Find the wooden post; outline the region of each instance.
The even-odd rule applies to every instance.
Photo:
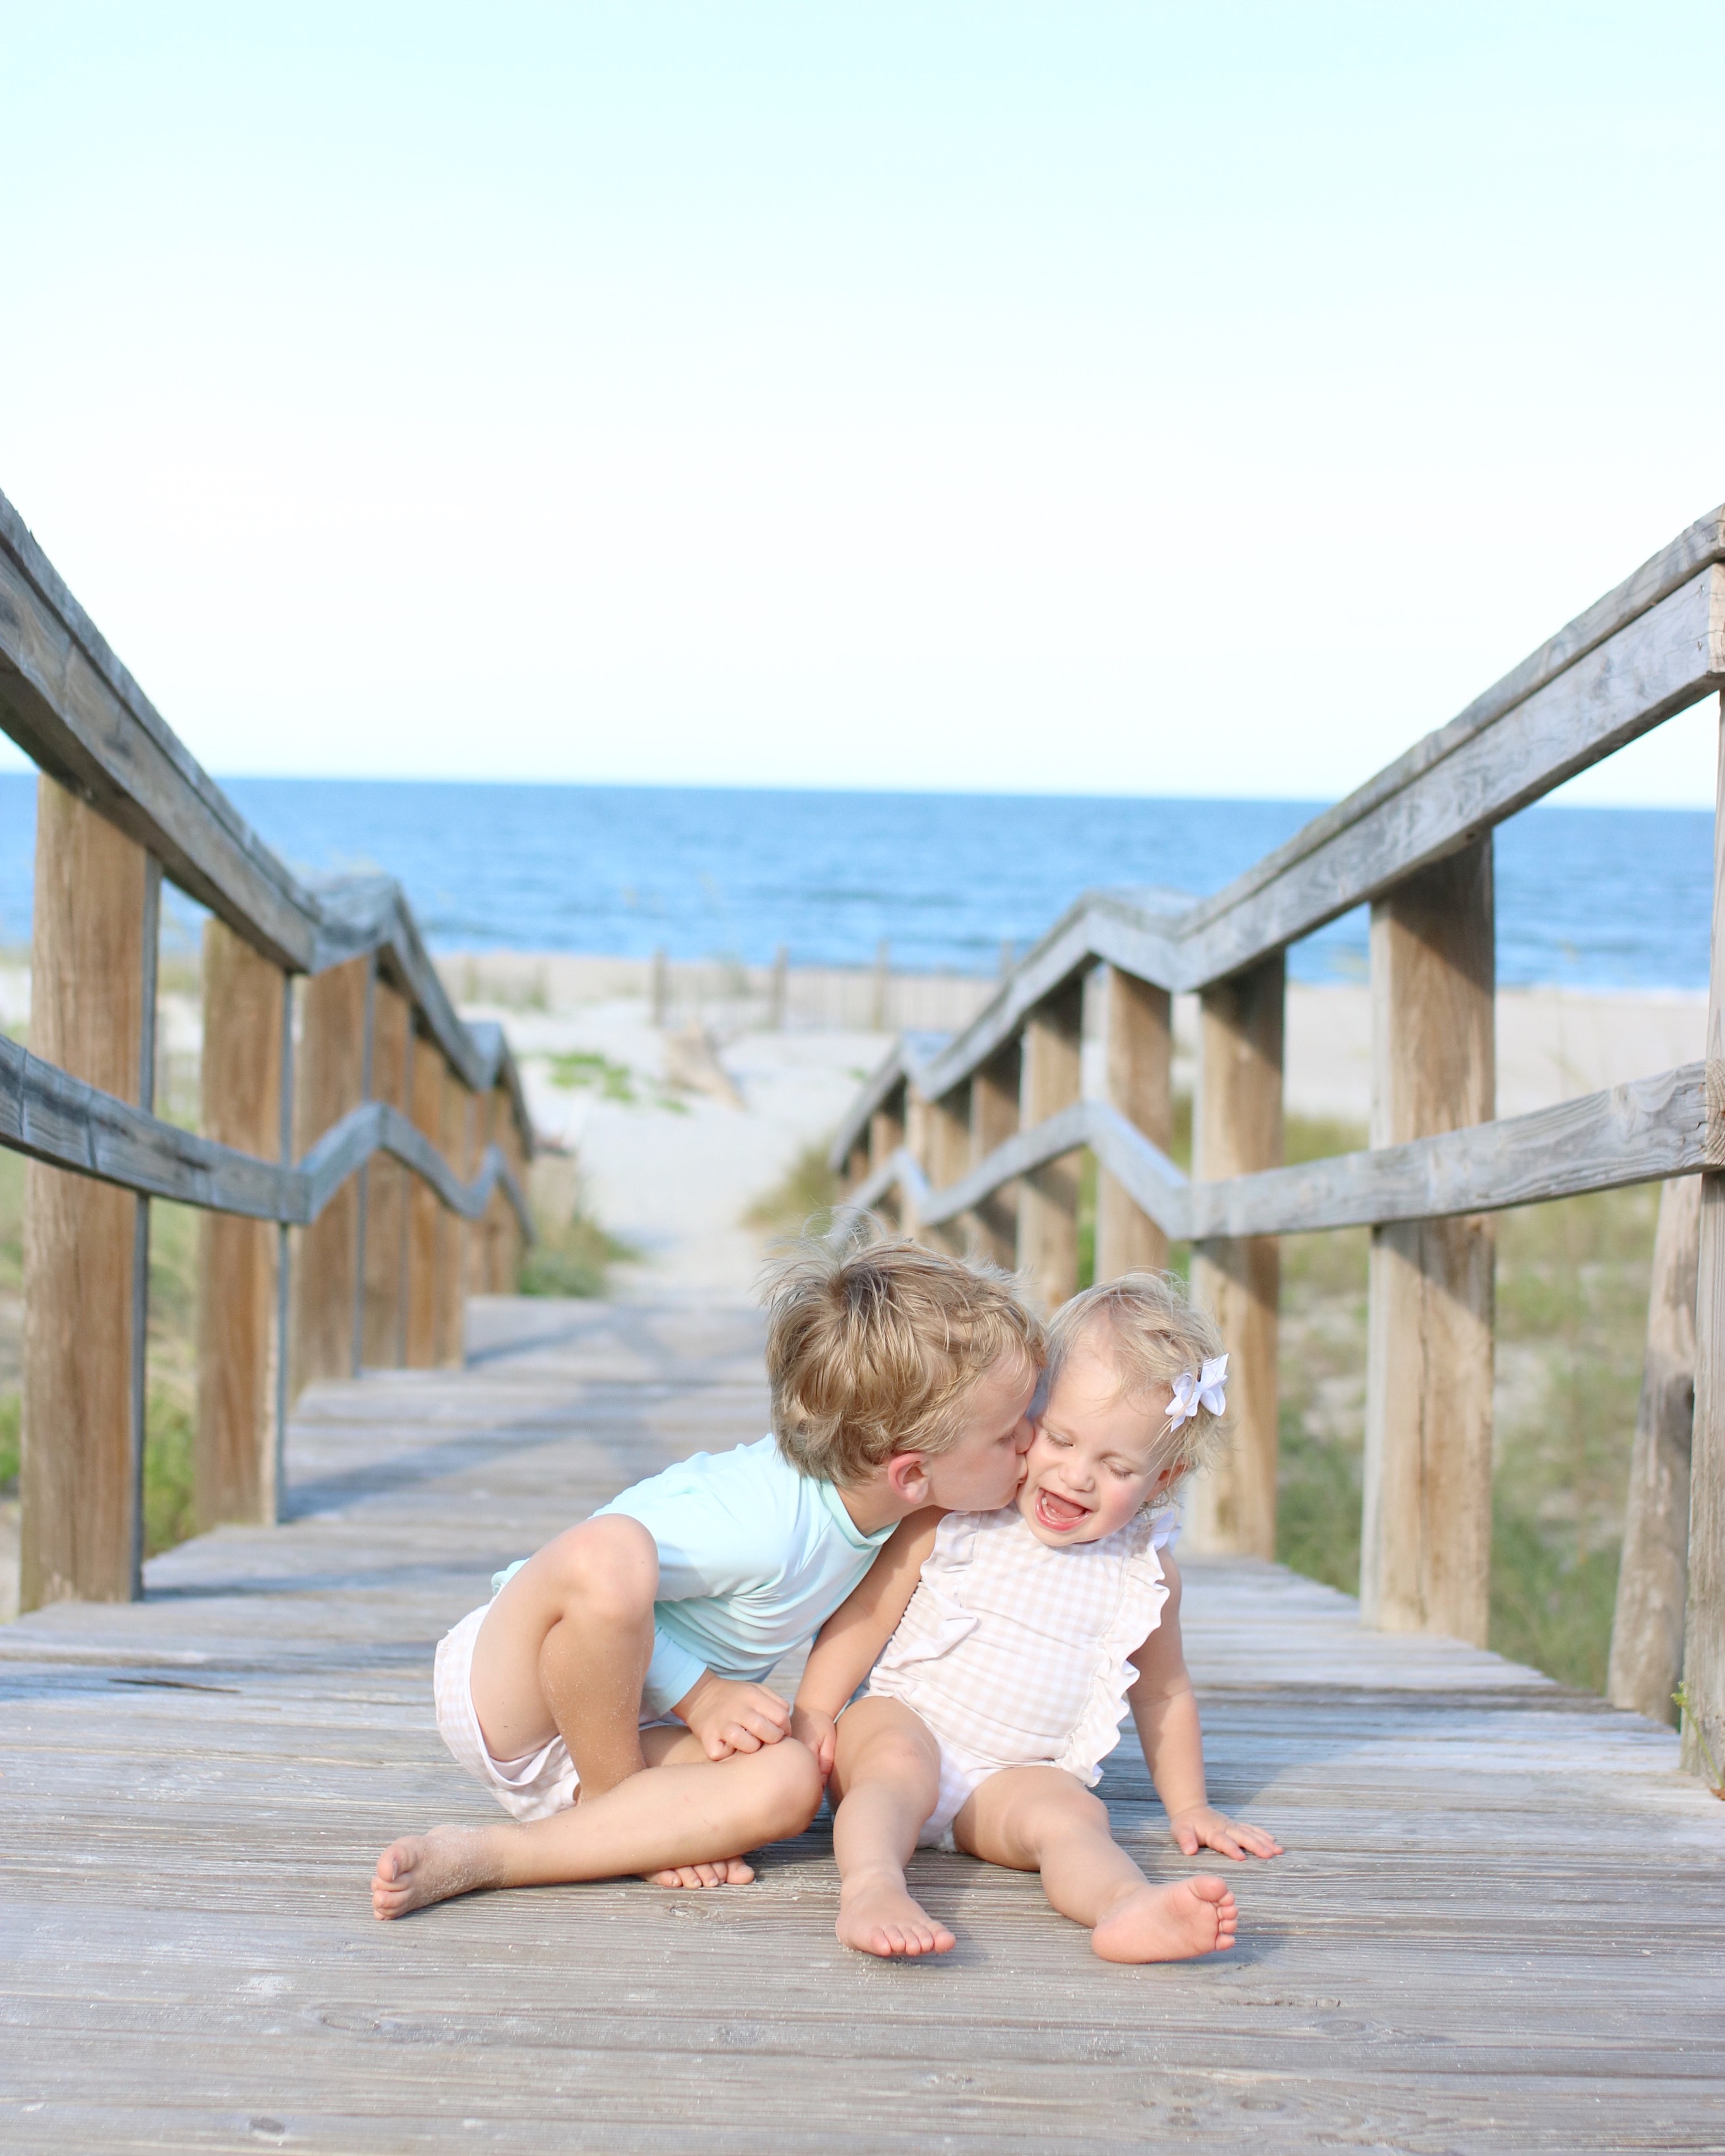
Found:
[[[888,1029],[891,979],[890,944],[885,937],[878,942],[873,978],[871,1014],[871,1030],[882,1033]]]
[[[1725,723],[1722,723],[1715,848],[1711,979],[1707,1044],[1709,1171],[1702,1175],[1696,1312],[1696,1366],[1683,1681],[1687,1703],[1682,1722],[1682,1764],[1688,1773],[1704,1772],[1707,1751],[1725,1768]]]
[[[439,1308],[437,1360],[441,1367],[460,1368],[465,1362],[465,1311],[468,1278],[468,1244],[473,1231],[465,1219],[439,1203]],[[462,1080],[445,1064],[443,1150],[450,1166],[463,1181],[470,1180],[475,1170],[475,1097]]]
[[[494,1291],[512,1295],[517,1292],[524,1244],[521,1226],[508,1199],[500,1195],[495,1203],[501,1208],[498,1271],[494,1280]],[[516,1120],[514,1098],[506,1088],[500,1087],[494,1097],[498,1104],[494,1127],[495,1137],[524,1191],[527,1186],[527,1158],[522,1135]]]
[[[970,1089],[970,1167],[976,1166],[1019,1130],[1023,1085],[1021,1044],[1015,1040],[973,1073]],[[1009,1269],[1016,1265],[1019,1191],[1009,1184],[974,1209],[975,1246],[979,1255]]]
[[[402,1358],[405,1282],[403,1257],[409,1171],[388,1155],[377,1154],[368,1163],[366,1204],[362,1364],[375,1367],[397,1367]],[[373,988],[372,1096],[407,1114],[410,1112],[408,1077],[411,1023],[410,1004],[398,990],[380,978]]]
[[[970,1108],[968,1086],[926,1105],[927,1158],[924,1168],[932,1188],[939,1191],[959,1180],[970,1165]],[[927,1231],[928,1240],[936,1246],[958,1252],[967,1245],[963,1221],[954,1220]]]
[[[25,1168],[20,1609],[27,1611],[59,1599],[126,1600],[133,1595],[136,1532],[136,1271],[139,1200],[129,1193],[32,1161]],[[46,774],[39,782],[32,953],[31,1049],[40,1056],[127,1101],[138,1101],[143,1047],[149,869],[146,851]]]
[[[131,1461],[132,1481],[131,1574],[131,1599],[142,1599],[145,1548],[145,1493],[148,1391],[148,1330],[151,1241],[150,1204],[141,1196],[135,1213],[132,1281],[133,1300]],[[162,872],[160,862],[146,854],[144,911],[141,924],[141,1033],[138,1065],[138,1105],[153,1111],[156,1091],[157,1030]]]
[[[416,1175],[411,1178],[408,1211],[408,1253],[404,1363],[410,1368],[434,1368],[439,1357],[440,1296],[438,1263],[439,1258],[441,1204],[429,1185]],[[411,1059],[411,1117],[417,1128],[440,1151],[444,1149],[445,1066],[440,1052],[429,1040],[416,1035]]]
[[[787,946],[782,943],[776,947],[772,973],[769,1014],[769,1024],[772,1030],[783,1031],[787,1024],[788,953]]]
[[[1194,1549],[1273,1558],[1275,1553],[1278,1434],[1279,1244],[1275,1237],[1218,1239],[1194,1246],[1192,1268],[1193,1293],[1218,1319],[1229,1355],[1228,1399],[1234,1427],[1228,1450],[1194,1488],[1188,1524]],[[1221,1179],[1282,1164],[1285,957],[1278,952],[1244,973],[1204,991],[1201,997],[1199,1086],[1196,1123],[1197,1173],[1204,1180]]]
[[[1632,1451],[1606,1692],[1611,1703],[1669,1724],[1676,1719],[1672,1695],[1682,1672],[1695,1373],[1695,1329],[1701,1197],[1699,1177],[1669,1180],[1662,1188],[1655,1239],[1644,1373]]]
[[[1494,1353],[1495,1224],[1486,1216],[1380,1226],[1371,1237],[1361,1620],[1380,1630],[1437,1632],[1483,1645],[1488,1632]],[[1380,1147],[1491,1121],[1495,1104],[1495,948],[1491,840],[1489,837],[1414,875],[1372,908],[1371,939],[1374,1075],[1371,1142]]]
[[[357,1178],[348,1178],[311,1226],[295,1231],[293,1271],[290,1397],[313,1382],[352,1375],[354,1307],[358,1288],[359,1209]],[[305,987],[295,1086],[294,1122],[295,1157],[302,1159],[319,1138],[363,1099],[366,1002],[372,961],[360,957],[313,977]]]
[[[356,1178],[357,1210],[352,1317],[351,1375],[357,1378],[363,1368],[367,1300],[366,1269],[367,1250],[371,1163],[362,1165]],[[367,957],[362,1028],[362,1099],[368,1103],[374,1099],[374,1057],[375,1027],[379,984],[377,953],[374,950]]]
[[[277,1516],[275,1455],[278,1231],[274,1224],[206,1211],[199,1219],[197,1340],[198,1363],[193,1467],[194,1512],[201,1530],[226,1521],[272,1523]],[[202,1134],[218,1142],[267,1159],[278,1152],[280,1120],[284,974],[219,920],[211,918],[203,933]]]
[[[1028,1274],[1031,1296],[1049,1315],[1076,1291],[1080,1154],[1074,1151],[1021,1178],[1018,1216],[1018,1263]],[[1081,1089],[1082,980],[1071,983],[1032,1011],[1024,1031],[1021,1079],[1022,1126],[1028,1131],[1079,1099]]]
[[[1106,964],[1097,968],[1096,993],[1102,1037],[1104,1098],[1166,1155],[1173,1147],[1172,1000],[1169,992]],[[1098,1169],[1096,1277],[1101,1282],[1134,1270],[1162,1270],[1168,1265],[1168,1239],[1112,1177]]]

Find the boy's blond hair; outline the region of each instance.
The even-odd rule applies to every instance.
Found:
[[[950,1449],[962,1431],[970,1394],[984,1375],[1004,1360],[1021,1357],[1027,1378],[1041,1367],[1045,1353],[1042,1327],[1016,1295],[1011,1278],[993,1266],[957,1260],[879,1233],[839,1248],[826,1240],[807,1237],[768,1265],[762,1281],[768,1316],[767,1351],[773,1432],[784,1458],[807,1476],[853,1486],[898,1452],[938,1455]]]
[[[1199,1374],[1204,1363],[1224,1353],[1221,1335],[1213,1320],[1193,1304],[1177,1276],[1136,1270],[1081,1292],[1059,1309],[1048,1327],[1047,1389],[1051,1392],[1064,1365],[1081,1347],[1088,1348],[1112,1365],[1119,1378],[1119,1397],[1132,1398],[1169,1387],[1183,1371]],[[1204,1466],[1218,1454],[1226,1436],[1227,1422],[1200,1405],[1197,1414],[1168,1434],[1158,1462],[1183,1474]]]

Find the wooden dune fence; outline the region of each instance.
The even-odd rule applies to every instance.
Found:
[[[460,1360],[464,1296],[512,1288],[530,1223],[521,1181],[533,1141],[516,1071],[500,1028],[464,1025],[447,998],[398,887],[385,878],[352,878],[305,887],[256,837],[145,698],[0,495],[0,723],[39,767],[29,1050],[0,1040],[0,1143],[26,1154],[21,1602],[26,1609],[59,1599],[124,1599],[140,1593],[149,1199],[167,1198],[203,1209],[198,1286],[195,1507],[200,1524],[275,1519],[281,1502],[281,1440],[289,1403],[305,1383],[374,1365],[428,1367]],[[211,911],[203,944],[202,1116],[195,1136],[152,1113],[159,898],[163,876]]]
[[[1707,1060],[1532,1115],[1495,1120],[1493,827],[1725,683],[1725,507],[1695,525],[1464,711],[1214,896],[1087,893],[1015,967],[976,1019],[950,1040],[906,1035],[855,1101],[833,1150],[853,1208],[885,1208],[913,1233],[1024,1267],[1050,1307],[1076,1286],[1081,1153],[1097,1163],[1096,1277],[1165,1263],[1171,1240],[1192,1243],[1194,1286],[1220,1318],[1230,1355],[1235,1443],[1199,1498],[1201,1546],[1270,1557],[1276,1536],[1279,1236],[1358,1224],[1372,1228],[1362,1601],[1368,1624],[1485,1642],[1490,1558],[1495,1210],[1655,1179],[1699,1178],[1699,1225],[1685,1270],[1680,1219],[1661,1229],[1654,1344],[1637,1448],[1612,1677],[1620,1702],[1666,1713],[1681,1651],[1688,1693],[1684,1762],[1725,1753],[1725,881],[1717,860]],[[1375,1068],[1370,1150],[1294,1167],[1282,1164],[1286,948],[1359,903],[1368,903]],[[1170,994],[1196,990],[1202,1010],[1194,1179],[1173,1163]],[[1693,1311],[1692,1462],[1684,1356],[1686,1312]]]

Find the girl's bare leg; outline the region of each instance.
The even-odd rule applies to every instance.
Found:
[[[953,1933],[929,1917],[907,1892],[904,1872],[922,1827],[935,1810],[940,1783],[937,1743],[918,1717],[897,1700],[867,1697],[854,1704],[839,1720],[832,1785],[840,1800],[834,1816],[834,1852],[841,1878],[840,1910],[835,1929],[840,1942],[857,1950],[888,1958],[948,1952],[955,1943]]]
[[[383,1919],[473,1890],[609,1878],[635,1873],[724,1872],[728,1878],[752,1876],[747,1865],[714,1863],[719,1856],[801,1833],[819,1805],[819,1771],[811,1753],[794,1739],[716,1763],[706,1760],[687,1732],[650,1731],[643,1733],[649,1753],[670,1759],[545,1820],[469,1827],[446,1825],[393,1842],[379,1858],[372,1884],[374,1914]]]
[[[957,1816],[953,1830],[957,1846],[997,1865],[1040,1872],[1045,1893],[1056,1911],[1091,1928],[1092,1948],[1104,1959],[1132,1963],[1189,1958],[1229,1948],[1235,1942],[1238,1909],[1223,1880],[1205,1875],[1155,1887],[1112,1839],[1106,1806],[1073,1776],[1057,1768],[1034,1766],[1002,1770],[983,1783]]]

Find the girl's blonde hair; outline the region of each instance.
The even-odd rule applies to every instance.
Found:
[[[838,1246],[828,1240],[807,1237],[768,1265],[762,1280],[768,1312],[767,1364],[772,1396],[772,1426],[783,1455],[800,1473],[850,1486],[899,1452],[941,1455],[958,1440],[975,1384],[1004,1359],[1021,1358],[1027,1377],[1040,1369],[1046,1354],[1042,1326],[1019,1298],[1010,1277],[991,1265],[969,1263],[883,1235]]]
[[[1221,1335],[1210,1317],[1194,1306],[1177,1276],[1135,1270],[1082,1291],[1061,1306],[1049,1325],[1046,1391],[1051,1392],[1065,1364],[1081,1347],[1090,1348],[1113,1366],[1119,1379],[1119,1397],[1134,1398],[1169,1387],[1183,1371],[1198,1374],[1204,1363],[1224,1353]],[[1207,1465],[1220,1451],[1229,1423],[1200,1405],[1196,1414],[1168,1434],[1158,1462],[1183,1474]]]

